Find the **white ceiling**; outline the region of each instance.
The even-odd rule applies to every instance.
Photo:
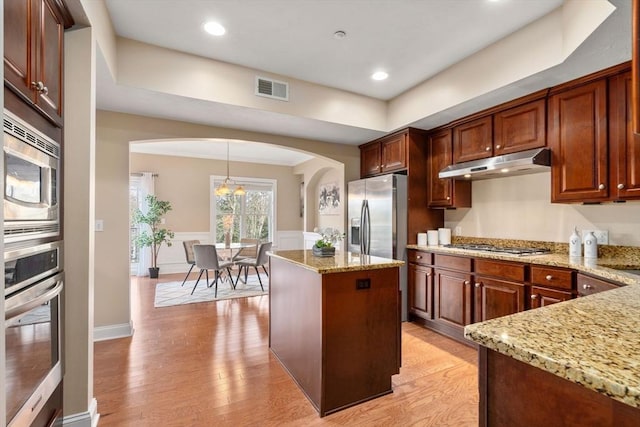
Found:
[[[148,43],[336,88],[385,100],[392,98],[466,57],[559,7],[564,0],[210,0],[105,0],[117,35]],[[118,85],[112,80],[100,51],[98,55],[97,108],[238,129],[354,145],[379,137],[382,132],[268,111],[210,102]],[[630,0],[610,0],[618,9],[564,64],[464,104],[410,124],[415,127],[428,129],[470,113],[628,59],[630,54]],[[215,18],[227,27],[227,35],[216,39],[202,31],[202,23]],[[390,78],[379,83],[369,79],[370,74],[379,68],[389,72]],[[250,161],[242,155],[252,150],[232,150],[231,160]],[[332,37],[336,30],[344,30],[348,37],[339,40]],[[282,158],[281,153],[263,152],[261,158]],[[153,145],[159,150],[168,150],[165,143]]]

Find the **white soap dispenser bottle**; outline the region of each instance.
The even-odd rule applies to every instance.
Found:
[[[584,241],[584,258],[597,258],[598,254],[597,245],[597,240],[594,234],[591,231],[585,234]]]
[[[574,230],[570,237],[569,242],[569,257],[581,257],[582,248],[581,239],[578,233],[577,227],[574,227]]]

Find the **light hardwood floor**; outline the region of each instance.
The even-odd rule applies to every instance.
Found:
[[[478,426],[478,403],[476,350],[410,323],[402,323],[402,366],[400,374],[393,377],[393,393],[321,418],[268,348],[268,296],[263,296],[161,308],[152,307],[156,282],[182,280],[183,275],[166,275],[157,280],[132,278],[132,311],[135,333],[133,337],[95,343],[94,392],[97,399],[101,426],[306,426],[329,425],[370,426]]]

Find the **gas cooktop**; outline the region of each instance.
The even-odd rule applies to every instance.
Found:
[[[450,244],[448,245],[442,245],[445,247],[459,249],[493,252],[510,254],[522,256],[529,255],[538,255],[550,253],[551,249],[542,248],[520,247],[506,247],[484,244]]]

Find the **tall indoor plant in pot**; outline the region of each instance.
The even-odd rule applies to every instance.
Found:
[[[157,278],[160,270],[157,266],[157,259],[159,251],[164,242],[167,246],[171,246],[170,239],[174,237],[174,233],[170,230],[160,227],[163,218],[166,213],[172,210],[170,202],[158,200],[156,196],[152,195],[147,195],[145,199],[147,206],[147,212],[143,213],[140,209],[136,209],[133,216],[133,221],[135,225],[145,224],[149,226],[150,230],[142,230],[134,240],[134,243],[140,248],[147,247],[151,247],[151,266],[149,269],[149,274],[151,278]]]

